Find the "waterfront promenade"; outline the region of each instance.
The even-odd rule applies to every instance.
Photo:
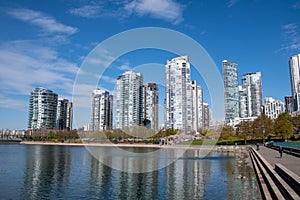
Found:
[[[288,169],[293,172],[300,177],[300,158],[295,156],[294,156],[284,153],[283,154],[282,158],[280,158],[279,152],[276,150],[262,146],[260,146],[258,151],[257,152],[267,161],[271,164],[273,168],[275,168],[275,164],[280,164],[287,168]]]

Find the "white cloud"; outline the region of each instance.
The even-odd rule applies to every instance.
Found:
[[[8,14],[15,18],[28,23],[32,24],[41,28],[43,33],[52,33],[69,34],[67,35],[75,34],[78,30],[77,28],[70,26],[65,25],[57,21],[52,17],[45,14],[41,12],[28,9],[13,9],[15,10],[10,10],[9,9]]]
[[[70,13],[77,16],[89,18],[94,18],[99,16],[100,15],[101,7],[102,6],[96,5],[84,5],[84,6],[77,8],[73,8],[69,10]]]
[[[289,23],[291,24],[286,24],[281,27],[283,31],[284,41],[285,39],[283,46],[282,44],[282,48],[279,49],[279,51],[283,51],[282,50],[290,52],[293,51],[300,51],[300,30],[297,24],[295,23]]]
[[[118,1],[114,1],[110,0],[112,1],[108,1],[97,3],[93,2],[93,3],[79,7],[70,9],[69,12],[70,13],[77,16],[89,18],[104,17],[112,17],[120,19],[125,19],[131,15],[146,16],[157,19],[161,19],[165,21],[170,22],[174,24],[180,24],[183,20],[183,14],[184,6],[180,4],[173,0],[136,0]]]
[[[0,78],[0,88],[2,95],[2,99],[7,99],[3,102],[10,102],[9,107],[14,108],[20,106],[20,96],[24,95],[28,96],[33,89],[38,86],[45,87],[65,96],[70,96],[73,88],[73,80],[78,68],[75,64],[59,57],[57,52],[52,49],[36,44],[32,41],[12,41],[0,46],[0,71],[1,69]],[[3,103],[0,106],[3,107]]]
[[[114,83],[115,85],[116,81],[116,78],[109,77],[109,76],[102,75],[100,78],[100,80],[103,80],[109,83]]]
[[[104,67],[109,67],[110,64],[116,59],[115,56],[111,55],[106,49],[101,48],[97,48],[90,53],[93,55],[90,55],[86,58],[85,62],[88,64],[92,65],[96,65]]]
[[[131,71],[134,69],[127,65],[122,65],[118,67],[119,70],[126,71]]]
[[[228,8],[229,8],[235,5],[238,1],[239,0],[229,0],[228,3]]]
[[[0,94],[0,109],[1,107],[4,108],[14,108],[16,110],[24,111],[28,111],[28,104],[29,100],[24,100],[16,99],[5,96],[2,94]]]
[[[125,6],[125,10],[126,10],[131,13],[140,15],[141,16],[149,15],[150,17],[164,20],[170,22],[174,24],[178,24],[182,22],[184,20],[183,17],[183,6],[180,4],[172,0],[133,0]]]

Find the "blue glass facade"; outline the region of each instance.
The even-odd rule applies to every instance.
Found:
[[[234,120],[234,118],[239,117],[239,103],[238,82],[238,68],[237,70],[238,65],[236,63],[225,60],[223,61],[222,62],[223,75],[224,83],[224,100],[225,106],[224,104],[225,110],[225,123],[228,124]]]

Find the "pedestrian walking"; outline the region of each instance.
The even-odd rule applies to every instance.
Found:
[[[279,149],[280,158],[282,158],[283,150],[282,146],[280,146]]]
[[[260,144],[256,143],[257,150],[259,150],[259,145]]]

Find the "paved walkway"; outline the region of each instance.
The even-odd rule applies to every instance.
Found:
[[[263,156],[274,168],[276,163],[277,163],[281,164],[296,174],[300,177],[300,158],[287,154],[283,153],[283,155],[281,159],[279,153],[277,150],[272,149],[262,146],[260,146],[258,151],[257,152],[262,156]]]

